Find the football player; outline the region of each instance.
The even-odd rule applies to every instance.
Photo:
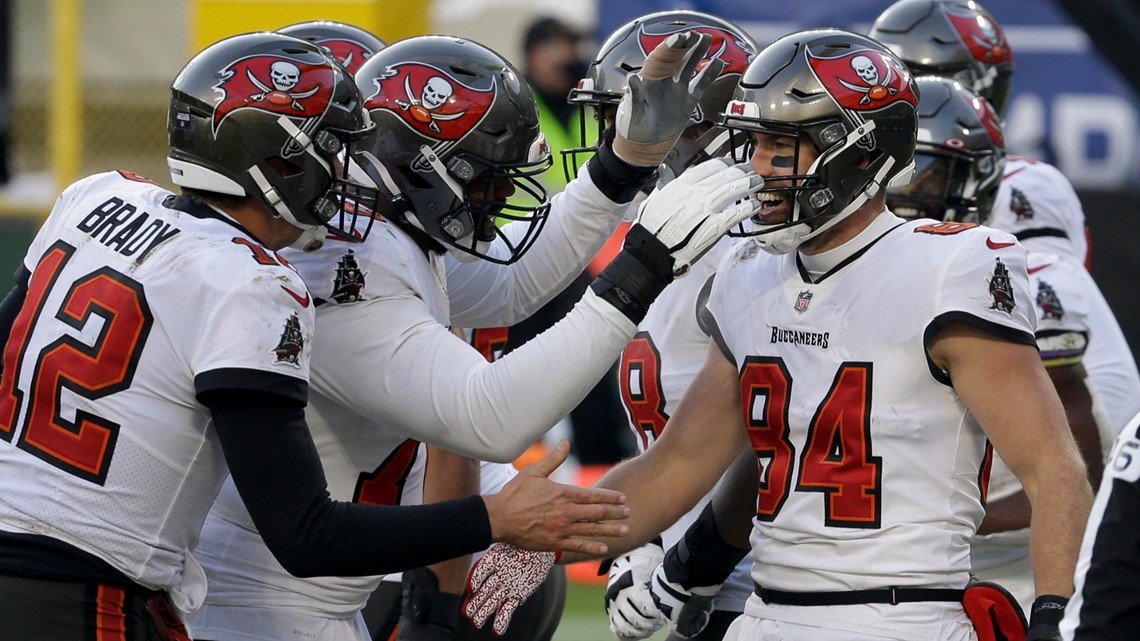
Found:
[[[307,414],[334,498],[361,503],[412,504],[422,499],[423,475],[415,455],[420,441],[480,460],[511,461],[579,401],[616,358],[657,293],[755,205],[747,198],[761,183],[749,170],[719,161],[703,165],[692,181],[646,205],[621,254],[564,322],[502,359],[490,363],[448,328],[507,325],[528,314],[576,275],[617,223],[623,206],[652,174],[683,129],[698,98],[723,63],[705,58],[711,38],[680,32],[655,49],[619,110],[614,136],[564,191],[549,202],[535,176],[550,165],[531,92],[510,63],[482,45],[449,35],[407,38],[376,53],[355,74],[376,129],[354,161],[385,193],[369,216],[376,228],[364,243],[351,244],[332,238],[283,253],[309,285],[317,311],[312,394]],[[211,590],[204,605],[188,622],[197,639],[279,639],[292,634],[331,640],[368,638],[359,612],[381,577],[318,579],[295,577],[273,559],[232,484],[226,484],[213,507],[195,554],[206,568]],[[409,594],[422,635],[449,637],[454,632],[462,572],[455,581],[449,576],[421,583]]]
[[[1014,72],[1014,57],[1000,24],[978,2],[961,0],[899,0],[878,17],[869,34],[892,49],[915,74],[933,74],[959,79],[963,85],[989,101],[1000,118],[1005,113]],[[982,223],[1014,234],[1027,250],[1050,252],[1069,256],[1088,267],[1091,261],[1084,212],[1070,182],[1054,167],[1042,161],[1009,155],[990,216]],[[1097,288],[1089,293],[1091,335],[1082,364],[1109,417],[1115,434],[1140,410],[1140,378],[1132,353],[1110,308]]]
[[[621,496],[559,486],[543,478],[559,463],[555,456],[491,497],[472,497],[438,505],[395,508],[331,500],[305,419],[314,318],[312,298],[302,279],[276,251],[291,243],[329,236],[348,248],[367,238],[372,220],[349,213],[374,208],[376,189],[349,180],[343,167],[374,128],[353,79],[318,47],[290,36],[258,32],[222,40],[195,56],[173,81],[168,119],[171,179],[183,189],[178,196],[131,172],[108,172],[82,179],[64,190],[27,252],[16,287],[0,305],[5,343],[0,431],[0,583],[0,638],[45,641],[89,639],[159,640],[187,638],[174,609],[196,609],[206,592],[205,576],[191,553],[209,508],[228,471],[277,564],[298,575],[359,575],[396,571],[480,550],[497,538],[551,550],[582,544],[572,538],[592,528],[577,521],[622,517]],[[621,525],[593,524],[619,533]]]
[[[604,476],[598,485],[625,490],[631,510],[629,539],[611,542],[617,550],[650,538],[692,506],[743,451],[750,451],[764,472],[743,505],[750,511],[754,593],[725,636],[726,640],[970,640],[977,637],[961,603],[969,577],[969,542],[983,515],[982,494],[990,444],[1003,455],[1033,501],[1032,545],[1037,592],[1059,607],[1072,591],[1072,571],[1092,492],[1059,402],[1038,356],[1024,253],[1009,233],[925,219],[906,222],[885,208],[886,188],[907,182],[914,167],[918,96],[907,68],[881,44],[862,35],[836,30],[811,30],[785,36],[764,49],[750,65],[725,113],[724,125],[751,137],[751,164],[765,180],[760,209],[743,231],[753,236],[723,258],[699,314],[712,339],[705,362],[653,447]],[[481,625],[527,584],[498,571],[498,544],[472,569],[473,592],[465,612]],[[702,545],[746,547],[745,514],[718,513],[715,501]]]
[[[1099,482],[1104,456],[1124,424],[1140,410],[1140,375],[1120,326],[1095,282],[1087,272],[1089,257],[1085,219],[1081,205],[1070,183],[1055,167],[1029,158],[1008,157],[988,216],[983,210],[982,223],[1013,234],[1030,253],[1029,270],[1040,325],[1038,335],[1047,370],[1061,397],[1094,484]],[[870,34],[894,50],[914,73],[932,73],[955,78],[990,102],[999,117],[1007,105],[1014,69],[1013,53],[998,22],[979,3],[950,0],[899,0],[874,21]],[[1029,503],[1000,458],[995,461],[987,516],[972,547],[973,566],[976,576],[1001,583],[1027,608],[1034,598],[1028,546]],[[1099,447],[1090,435],[1099,430]]]
[[[690,29],[713,36],[712,48],[727,63],[718,78],[704,94],[690,118],[690,122],[661,167],[660,184],[709,158],[727,156],[731,151],[729,131],[715,123],[725,109],[742,74],[760,48],[741,28],[716,16],[694,11],[665,11],[642,16],[618,28],[606,39],[577,89],[571,91],[569,100],[592,108],[597,123],[612,121],[630,74],[644,65],[646,56],[655,44],[675,32]],[[624,350],[618,368],[618,388],[640,452],[652,444],[701,364],[709,339],[697,326],[694,311],[698,292],[734,240],[728,236],[717,243],[687,277],[669,286],[656,301]],[[649,594],[649,577],[662,558],[664,547],[672,546],[704,506],[700,504],[663,533],[660,539],[611,561],[605,602],[611,629],[619,639],[646,638],[666,623]],[[751,590],[750,561],[742,558],[737,571],[706,607],[715,608],[711,623],[699,639],[720,639],[729,623],[740,613]],[[582,145],[570,154],[594,151],[585,137],[593,132],[584,124]]]

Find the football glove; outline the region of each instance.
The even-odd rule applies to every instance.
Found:
[[[467,596],[463,606],[463,612],[475,628],[482,628],[493,615],[492,631],[500,637],[505,633],[515,610],[533,594],[544,581],[560,555],[553,552],[539,552],[523,550],[504,543],[495,543],[472,567],[467,580]]]
[[[691,31],[672,34],[649,53],[640,71],[628,77],[628,86],[617,108],[613,149],[620,159],[634,166],[655,168],[662,163],[680,135],[690,123],[690,117],[707,88],[717,79],[726,63],[718,58],[710,59],[698,73],[697,68],[707,55],[712,42],[711,36]]]
[[[641,204],[637,220],[628,233],[622,250],[592,284],[595,293],[615,306],[634,322],[639,323],[656,297],[674,279],[687,273],[690,266],[713,246],[727,230],[755,213],[760,202],[752,196],[763,186],[763,179],[755,174],[747,164],[734,165],[730,159],[714,158],[690,168],[680,176],[652,194]]]
[[[677,636],[688,639],[700,634],[707,625],[714,608],[713,600],[720,591],[721,585],[685,587],[669,578],[666,565],[662,564],[657,567],[652,576],[650,583],[650,593],[653,601],[664,617],[669,627]]]
[[[614,559],[609,570],[607,589],[605,595],[605,604],[611,630],[616,637],[624,641],[647,638],[664,625],[664,618],[650,595],[649,582],[654,570],[663,560],[664,552],[659,538]]]

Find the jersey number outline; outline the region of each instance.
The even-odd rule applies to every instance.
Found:
[[[661,360],[660,353],[648,332],[640,331],[630,341],[622,353],[619,365],[619,385],[621,397],[643,450],[648,448],[661,435],[670,416],[665,410],[666,401],[661,382]]]
[[[372,473],[360,473],[353,495],[352,503],[388,506],[400,505],[403,489],[416,459],[416,454],[420,443],[413,439],[407,439],[397,446]]]
[[[64,418],[61,406],[65,389],[78,396],[93,401],[129,388],[154,321],[141,283],[107,266],[73,280],[54,318],[81,332],[94,315],[103,319],[103,328],[90,346],[66,334],[42,348],[31,363],[26,362],[29,339],[44,310],[44,304],[77,249],[59,240],[46,251],[29,280],[27,298],[15,321],[4,354],[4,362],[9,364],[0,383],[0,438],[10,442],[17,430],[19,416],[24,415],[16,446],[70,474],[99,485],[104,485],[119,433],[120,424],[82,409],[76,409],[74,422]],[[33,368],[29,394],[15,386],[23,370],[30,364]],[[29,400],[26,412],[22,412],[25,397]]]
[[[793,381],[782,358],[751,356],[746,358],[740,374],[744,419],[752,446],[762,470],[758,491],[757,518],[765,522],[773,521],[790,495],[793,473],[798,468],[794,490],[824,493],[824,518],[826,526],[875,529],[881,527],[881,457],[873,456],[870,427],[872,378],[872,364],[865,362],[845,362],[841,364],[829,389],[810,422],[805,446],[798,456],[789,435],[788,416]]]

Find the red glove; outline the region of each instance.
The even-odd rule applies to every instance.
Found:
[[[500,637],[505,633],[515,610],[540,587],[561,555],[553,552],[539,552],[523,550],[504,543],[495,543],[480,560],[474,564],[467,578],[467,597],[463,606],[463,612],[476,628],[482,628],[490,617],[494,615],[492,631]]]

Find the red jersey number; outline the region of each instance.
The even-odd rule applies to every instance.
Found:
[[[660,375],[661,365],[659,352],[647,332],[638,332],[628,344],[622,354],[619,366],[619,385],[622,399],[643,449],[647,447],[660,436],[669,418],[665,410],[666,399],[662,390]]]
[[[130,386],[153,321],[141,284],[105,266],[66,284],[58,279],[76,249],[60,241],[47,250],[31,277],[25,303],[15,321],[4,354],[5,370],[0,385],[0,436],[9,442],[16,433],[24,399],[30,399],[16,446],[76,476],[101,485],[105,480],[119,431],[119,423],[78,408],[73,419],[64,416],[61,407],[64,391],[92,401],[126,389]],[[65,334],[34,354],[27,354],[29,338],[42,316],[45,301],[54,288],[65,285],[69,288],[55,318],[80,332],[97,315],[104,327],[90,346]],[[15,387],[21,372],[30,366],[33,373],[28,394]]]
[[[881,458],[873,456],[870,429],[871,363],[844,363],[839,369],[831,386],[810,422],[805,446],[800,454],[795,490],[825,494],[824,519],[828,526],[856,528],[879,528],[881,523]],[[795,469],[796,449],[790,438],[788,423],[789,404],[793,381],[782,359],[755,356],[747,358],[739,376],[744,405],[744,418],[754,450],[762,468],[758,497],[757,518],[766,522],[773,521],[788,498]]]

